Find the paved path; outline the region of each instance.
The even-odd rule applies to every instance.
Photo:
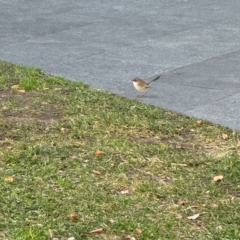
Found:
[[[147,77],[162,73],[160,81],[154,82],[151,89],[141,101],[219,123],[235,129],[240,129],[240,17],[240,3],[235,0],[200,0],[156,0],[72,0],[68,1],[58,0],[0,0],[0,59],[43,68],[47,72],[64,76],[73,80],[82,79],[85,83],[131,98],[135,98],[137,94],[130,80],[136,76]]]

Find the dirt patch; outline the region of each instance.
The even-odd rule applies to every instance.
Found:
[[[2,107],[2,119],[6,121],[15,122],[33,122],[31,121],[41,122],[47,124],[52,124],[56,120],[61,119],[62,115],[59,110],[53,105],[47,102],[36,103],[36,99],[42,94],[36,91],[31,91],[23,93],[16,92],[11,90],[5,92],[0,90],[0,99]]]
[[[131,136],[130,139],[131,141],[144,143],[149,144],[161,144],[166,145],[175,149],[184,150],[188,151],[193,150],[199,152],[205,152],[205,147],[200,139],[198,139],[196,135],[192,135],[190,131],[182,131],[177,134],[173,135],[167,135],[162,137],[156,136],[155,135],[155,134],[151,132],[148,134],[140,134],[136,136]]]

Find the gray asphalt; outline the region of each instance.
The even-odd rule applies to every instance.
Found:
[[[151,0],[68,0],[30,0],[0,0],[0,59],[30,66],[37,66],[52,74],[56,74],[74,80],[81,80],[85,83],[130,98],[136,98],[137,93],[130,80],[137,76],[145,78],[161,73],[161,79],[153,83],[151,88],[140,101],[218,123],[236,129],[240,129],[240,14],[240,3],[235,0],[174,0],[170,1],[164,0],[155,1]]]

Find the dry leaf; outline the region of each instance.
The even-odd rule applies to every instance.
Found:
[[[85,143],[80,141],[76,141],[75,144],[78,145],[85,145]]]
[[[19,90],[18,91],[18,92],[23,93],[25,93],[25,90],[23,89]]]
[[[176,148],[178,149],[182,149],[184,148],[180,145],[177,145]]]
[[[137,209],[140,209],[141,207],[141,205],[140,204],[136,204],[133,206]]]
[[[13,180],[14,180],[12,176],[10,176],[3,179],[7,182],[13,182]]]
[[[101,228],[93,230],[89,233],[96,234],[101,234],[103,231],[103,229]]]
[[[61,128],[61,133],[65,133],[66,132],[66,128],[61,127],[63,128]]]
[[[176,218],[178,219],[182,219],[182,215],[180,214],[176,214]]]
[[[218,231],[221,231],[222,230],[222,226],[220,225],[216,227],[217,232]]]
[[[137,232],[135,233],[141,234],[142,232],[142,230],[138,228],[137,227],[135,231]]]
[[[126,240],[137,240],[135,238],[129,235],[126,235],[126,237],[125,235],[123,239]]]
[[[223,176],[221,175],[217,175],[219,176],[216,176],[212,179],[217,182],[222,180],[223,178]]]
[[[193,208],[198,208],[198,209],[203,207],[207,205],[201,204],[200,203],[198,204],[190,207]]]
[[[171,163],[172,166],[176,166],[187,167],[187,164],[183,164]]]
[[[72,155],[71,158],[72,159],[76,159],[78,157],[76,155]]]
[[[186,203],[187,202],[183,200],[179,200],[178,203],[180,205],[185,205]]]
[[[197,208],[201,208],[205,206],[206,205],[202,204],[198,203],[196,206]]]
[[[200,125],[202,125],[203,122],[200,118],[198,121],[197,119],[197,124]]]
[[[228,138],[228,135],[223,133],[222,135],[222,139],[225,140]]]
[[[115,224],[115,220],[111,218],[107,220],[109,221],[109,222],[113,224],[114,222]]]
[[[122,194],[128,194],[129,192],[129,190],[127,189],[125,190],[123,190],[118,193]]]
[[[195,214],[195,215],[187,217],[189,220],[193,220],[197,219],[200,215],[201,214]]]
[[[53,234],[51,229],[49,229],[50,238],[53,238]]]
[[[75,237],[71,237],[66,240],[75,240]]]
[[[21,87],[18,85],[14,85],[10,88],[15,89],[19,89]]]
[[[72,220],[76,220],[80,217],[78,215],[74,213],[75,214],[70,214],[71,221]]]
[[[218,208],[218,205],[214,203],[213,202],[210,206],[213,208]]]
[[[104,152],[100,150],[97,150],[95,153],[96,156],[100,156],[100,155],[104,154]]]
[[[61,88],[55,88],[54,90],[56,91],[61,90],[63,89]]]
[[[93,173],[97,175],[101,175],[101,172],[96,170],[92,170]]]

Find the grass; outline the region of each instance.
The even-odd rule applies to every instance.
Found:
[[[63,240],[72,237],[76,239],[145,239],[240,239],[240,187],[239,132],[204,121],[199,125],[196,119],[110,94],[104,91],[85,86],[80,82],[71,82],[60,77],[49,75],[36,68],[28,68],[0,61],[0,191],[1,195],[0,208],[0,239],[59,239]],[[220,174],[223,178],[219,183],[212,179]],[[98,228],[103,229],[100,234],[89,233]],[[201,214],[194,221],[187,218],[196,214]],[[222,134],[227,134],[227,139],[222,139]]]

